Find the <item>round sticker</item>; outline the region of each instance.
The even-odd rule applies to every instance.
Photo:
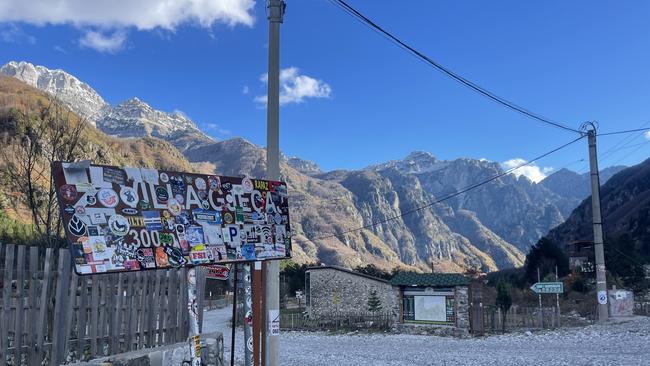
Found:
[[[207,187],[206,181],[203,178],[199,177],[194,180],[194,183],[197,189],[201,190],[205,190]]]
[[[160,175],[160,180],[165,183],[167,183],[169,181],[169,177],[167,173],[163,172],[161,172]]]
[[[75,206],[75,212],[79,215],[84,215],[86,214],[85,207],[80,205],[79,206]]]
[[[97,200],[95,196],[95,194],[89,194],[89,192],[86,196],[87,205],[89,205],[91,206],[96,204]]]
[[[180,203],[175,199],[170,199],[167,205],[168,208],[171,213],[175,216],[179,215],[182,211],[182,207]]]
[[[208,201],[206,200],[204,200],[201,202],[203,209],[207,210],[210,209],[210,205]]]
[[[108,225],[111,231],[114,235],[121,236],[125,236],[128,232],[130,228],[128,221],[124,216],[120,215],[113,215],[109,218]]]
[[[97,196],[100,203],[104,206],[108,208],[113,208],[117,206],[119,202],[118,194],[112,189],[108,188],[103,188],[98,192]]]
[[[179,194],[176,194],[174,197],[179,204],[180,202],[181,206],[184,202],[184,198],[183,195]]]
[[[126,186],[122,186],[120,192],[120,196],[122,201],[127,205],[133,208],[137,207],[138,200],[138,196],[137,192],[134,188]]]
[[[169,198],[169,194],[166,188],[162,186],[158,186],[155,190],[156,196],[159,202],[164,203],[166,203]]]
[[[223,217],[223,220],[227,223],[229,224],[233,222],[233,216],[230,212],[226,212]]]
[[[74,201],[76,198],[77,194],[77,190],[75,185],[67,184],[60,186],[60,192],[63,199],[67,201]]]
[[[247,177],[242,179],[242,183],[241,184],[245,193],[251,193],[253,190],[253,185],[252,181],[248,178]]]
[[[211,190],[216,191],[220,190],[220,186],[221,186],[219,178],[215,176],[212,176],[208,178],[209,185]]]

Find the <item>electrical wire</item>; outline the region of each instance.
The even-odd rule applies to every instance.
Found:
[[[382,35],[406,51],[415,56],[440,72],[476,92],[501,105],[524,115],[530,118],[551,126],[582,135],[585,133],[561,123],[556,122],[535,113],[503,98],[454,72],[430,58],[384,29],[343,0],[330,0],[330,2],[337,6],[348,14]]]
[[[423,210],[477,188],[509,174],[525,166],[530,165],[539,160],[560,150],[569,146],[585,137],[585,135],[581,135],[581,136],[573,140],[558,147],[517,166],[495,175],[480,182],[471,185],[456,191],[436,200],[401,213],[363,226],[342,231],[343,232],[329,234],[318,238],[310,239],[312,241],[323,240],[340,236],[357,231],[359,231],[380,225],[385,223]]]
[[[639,128],[637,129],[627,130],[610,132],[602,133],[597,133],[597,136],[616,135],[619,134],[623,134],[636,132],[645,131],[650,131],[650,128]]]

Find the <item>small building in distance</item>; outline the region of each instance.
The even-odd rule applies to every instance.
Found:
[[[469,279],[460,274],[448,273],[421,273],[403,272],[397,273],[390,281],[335,266],[309,267],[306,272],[305,285],[306,308],[309,318],[321,319],[333,316],[355,315],[369,312],[368,305],[370,299],[379,300],[382,313],[390,313],[394,323],[451,327],[456,327],[465,330],[469,329],[469,306],[468,291]]]
[[[373,296],[379,299],[382,313],[390,313],[397,319],[399,313],[398,292],[387,280],[333,266],[308,267],[305,276],[306,311],[310,318],[321,318],[329,316],[352,315],[368,312],[368,300]]]
[[[403,323],[426,324],[435,325],[452,326],[463,329],[469,329],[469,304],[468,291],[469,279],[460,274],[452,273],[425,273],[399,272],[389,282],[398,290],[401,306],[399,321]]]

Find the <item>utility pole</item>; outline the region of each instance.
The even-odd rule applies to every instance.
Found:
[[[608,319],[607,296],[606,271],[604,252],[602,222],[602,216],[601,212],[599,172],[597,158],[596,135],[596,129],[594,124],[590,122],[585,124],[592,127],[587,131],[588,139],[590,168],[592,199],[593,229],[594,237],[594,246],[596,266],[597,297],[598,303],[598,318],[599,322],[604,322]]]
[[[279,57],[280,53],[280,26],[283,21],[286,5],[283,0],[267,0],[267,14],[269,22],[268,63],[267,123],[267,179],[276,181],[280,180],[279,147],[279,85],[280,63]],[[266,296],[265,300],[264,327],[268,327],[271,320],[269,314],[279,314],[279,261],[264,262],[266,266],[265,277],[266,281],[265,292]],[[272,334],[268,328],[264,339],[265,359],[267,365],[272,366],[278,365],[279,337]]]

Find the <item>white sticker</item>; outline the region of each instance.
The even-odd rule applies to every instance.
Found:
[[[280,317],[279,310],[268,310],[268,324],[269,334],[272,336],[279,336],[280,334]]]
[[[141,172],[143,180],[146,182],[153,183],[151,184],[158,185],[159,183],[159,175],[157,170],[155,169],[151,169],[141,168]]]
[[[120,197],[122,201],[123,202],[129,206],[136,209],[138,202],[139,199],[137,191],[134,188],[126,186],[121,186],[120,193]]]
[[[129,167],[125,167],[124,169],[127,175],[127,179],[134,182],[141,182],[142,180],[142,176],[141,172],[139,168]]]

